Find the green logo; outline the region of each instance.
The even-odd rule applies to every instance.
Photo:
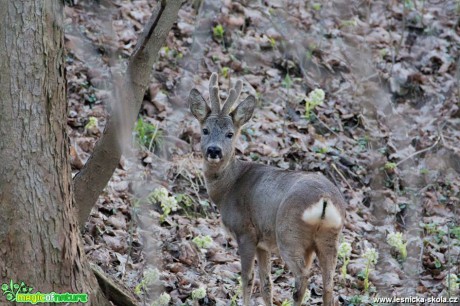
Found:
[[[9,283],[5,283],[0,286],[6,299],[11,302],[22,303],[29,303],[33,304],[42,303],[66,303],[87,302],[88,298],[87,294],[83,293],[63,293],[61,294],[53,292],[49,293],[40,293],[42,292],[31,293],[34,287],[28,287],[24,282],[16,283],[14,283],[11,279]]]

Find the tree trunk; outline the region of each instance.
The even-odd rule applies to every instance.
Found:
[[[65,88],[63,25],[63,1],[0,1],[0,209],[0,283],[22,281],[37,291],[63,293],[88,293],[89,305],[108,305],[98,286],[95,278],[90,269],[81,245],[75,210],[72,204],[71,172],[68,159],[68,143],[66,133],[67,106]],[[3,302],[5,297],[0,295]]]

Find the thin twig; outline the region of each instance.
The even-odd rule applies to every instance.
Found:
[[[436,146],[440,140],[441,139],[441,135],[440,137],[439,135],[435,143],[431,146],[427,148],[417,151],[403,159],[396,164],[396,166],[398,166],[404,162],[420,154],[430,150]]]
[[[440,133],[441,140],[442,144],[444,147],[453,151],[457,154],[459,154],[460,153],[460,149],[453,146],[452,146],[446,142],[444,137],[447,137],[442,134],[444,133]]]
[[[338,168],[336,166],[333,162],[332,165],[332,167],[339,175],[344,181],[353,193],[353,188],[351,186],[348,181]]]

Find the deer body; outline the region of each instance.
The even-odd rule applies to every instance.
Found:
[[[270,258],[272,252],[278,252],[296,278],[294,293],[294,305],[301,305],[307,285],[310,267],[316,253],[318,257],[323,277],[323,305],[332,305],[333,276],[336,268],[338,240],[345,218],[345,202],[338,189],[322,175],[295,171],[282,170],[271,166],[237,160],[234,155],[235,140],[242,125],[250,119],[255,106],[255,99],[251,95],[230,114],[231,105],[238,97],[242,84],[238,81],[221,111],[217,88],[217,75],[213,74],[210,82],[211,110],[197,91],[192,90],[189,98],[191,111],[200,122],[203,129],[201,144],[204,157],[204,173],[208,194],[220,211],[223,225],[237,241],[241,259],[243,291],[243,305],[249,305],[253,282],[254,259],[257,255],[262,296],[266,305],[272,305],[272,293],[270,275],[271,269]]]

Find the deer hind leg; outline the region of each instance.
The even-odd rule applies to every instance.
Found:
[[[337,263],[338,243],[339,233],[330,230],[325,233],[317,236],[316,243],[316,249],[318,257],[320,267],[322,272],[323,284],[323,306],[330,306],[334,305],[333,293],[334,277],[335,272]]]
[[[272,294],[272,283],[270,275],[271,271],[270,252],[259,248],[257,250],[257,257],[259,269],[259,273],[261,288],[261,293],[266,306],[273,306],[272,299],[273,301]]]
[[[294,245],[289,247],[280,245],[280,252],[283,259],[286,263],[290,270],[295,276],[295,286],[293,296],[294,306],[300,306],[303,300],[311,273],[310,269],[315,256],[314,248],[311,246],[305,249],[299,242]]]
[[[297,269],[301,268],[301,270],[294,272],[295,276],[295,286],[293,296],[294,306],[300,306],[302,303],[310,277],[311,271],[311,266],[315,256],[315,252],[311,249],[306,251],[302,268],[299,266]]]

